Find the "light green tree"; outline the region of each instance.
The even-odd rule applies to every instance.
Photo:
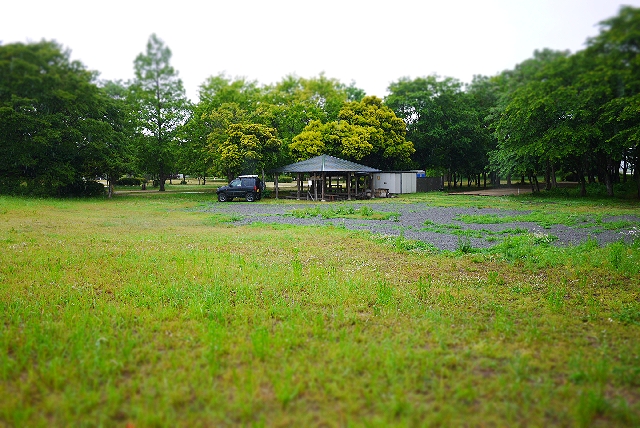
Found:
[[[295,159],[305,159],[323,153],[362,162],[369,166],[382,169],[402,169],[410,164],[410,158],[414,151],[413,144],[405,139],[405,123],[395,115],[391,109],[383,104],[381,99],[372,96],[363,98],[361,102],[355,101],[346,103],[339,112],[337,120],[325,123],[318,121],[311,121],[300,134],[293,138],[290,149]]]
[[[274,162],[277,157],[281,144],[276,135],[276,130],[261,124],[251,123],[235,123],[228,126],[227,131],[228,137],[214,147],[221,166],[224,170],[229,181],[235,176],[242,173],[254,173],[267,168],[272,168],[276,166]]]

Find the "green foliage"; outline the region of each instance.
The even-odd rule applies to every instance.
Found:
[[[499,142],[498,149],[492,155],[492,162],[506,173],[534,176],[546,172],[552,181],[554,172],[558,168],[573,172],[581,184],[581,196],[587,193],[587,176],[591,182],[596,174],[600,183],[604,184],[608,195],[612,197],[621,159],[638,163],[638,131],[640,124],[636,115],[629,115],[631,111],[637,111],[640,93],[639,66],[636,54],[629,54],[637,49],[637,28],[640,22],[640,11],[627,6],[621,8],[618,16],[601,23],[600,35],[589,40],[587,49],[571,55],[567,52],[536,51],[535,58],[524,63],[513,72],[503,72],[502,80],[505,91],[501,100],[500,111],[496,123],[496,132]]]
[[[147,180],[143,177],[122,177],[117,180],[115,184],[121,186],[141,186],[142,184],[147,182]]]
[[[216,146],[216,153],[219,159],[220,164],[224,166],[228,178],[243,173],[254,173],[265,168],[274,167],[274,162],[281,144],[275,133],[275,129],[267,127],[264,125],[252,123],[253,124],[230,124],[227,129],[228,137],[226,140]]]
[[[17,194],[62,196],[68,194],[83,193],[92,186],[85,180],[112,173],[127,155],[124,145],[124,117],[120,109],[121,105],[93,83],[95,75],[77,61],[70,61],[70,54],[54,42],[43,41],[38,43],[26,44],[19,43],[0,46],[0,148],[3,154],[0,164],[0,192]],[[96,189],[92,188],[89,193],[94,193]]]
[[[411,142],[405,140],[405,126],[403,121],[398,117],[376,97],[364,97],[361,102],[353,101],[348,103],[343,106],[338,115],[338,120],[324,123],[318,120],[310,122],[300,134],[293,138],[290,149],[295,159],[302,160],[322,154],[327,154],[363,163],[374,168],[385,169],[401,169],[410,164],[410,157],[415,151]]]
[[[390,94],[384,101],[406,124],[408,137],[415,145],[416,153],[412,160],[421,168],[446,171],[450,174],[459,173],[475,174],[483,172],[487,162],[486,155],[491,134],[482,125],[482,118],[486,116],[492,103],[488,101],[483,106],[479,82],[469,94],[462,91],[462,83],[452,78],[440,79],[437,75],[412,79],[404,78],[390,85]]]
[[[294,180],[294,178],[290,176],[287,176],[281,175],[279,176],[278,177],[278,182],[281,183],[292,183]]]
[[[129,97],[137,112],[136,119],[138,149],[137,158],[141,170],[154,176],[159,183],[159,191],[165,191],[165,178],[173,172],[176,165],[179,129],[185,123],[189,109],[189,105],[182,82],[174,68],[170,64],[172,53],[156,35],[152,33],[146,47],[146,52],[138,55],[134,61],[135,79],[130,88]]]
[[[357,218],[373,220],[382,220],[397,219],[400,214],[393,212],[379,212],[374,210],[368,206],[360,206],[356,207],[351,205],[334,205],[324,208],[319,206],[315,206],[302,209],[295,209],[287,214],[297,218],[311,218],[320,216],[325,219],[338,218]]]

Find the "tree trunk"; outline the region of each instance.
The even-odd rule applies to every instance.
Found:
[[[638,164],[640,161],[640,144],[637,144],[635,148],[635,154],[633,162],[633,177],[635,178],[637,189],[637,194],[639,200],[640,198],[640,169]]]
[[[606,168],[604,172],[605,183],[607,191],[607,195],[611,197],[615,196],[614,195],[613,181],[612,170],[612,163],[611,158],[607,160]]]
[[[578,176],[580,187],[580,195],[581,197],[585,197],[587,193],[586,192],[586,182],[585,177],[582,171],[581,170],[578,174]]]
[[[550,189],[551,191],[551,166],[549,161],[548,160],[546,165],[545,172],[545,190],[549,191]]]

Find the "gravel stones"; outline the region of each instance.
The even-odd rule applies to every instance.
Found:
[[[208,212],[230,214],[239,219],[233,224],[244,225],[257,222],[311,226],[333,225],[353,230],[361,230],[380,235],[393,236],[403,236],[407,239],[422,241],[443,250],[456,250],[464,239],[473,248],[488,248],[495,245],[508,235],[528,233],[533,234],[543,240],[547,238],[555,245],[577,245],[593,238],[601,245],[619,241],[630,243],[636,238],[640,236],[640,217],[630,216],[606,218],[602,221],[624,220],[638,223],[638,227],[614,230],[606,230],[594,224],[576,226],[554,225],[546,229],[533,222],[518,222],[479,224],[462,222],[456,218],[461,215],[494,215],[500,217],[514,217],[526,215],[528,211],[448,207],[435,207],[422,203],[371,202],[365,205],[376,211],[396,213],[400,215],[387,220],[331,218],[327,219],[320,216],[302,218],[291,216],[292,211],[318,207],[328,210],[333,206],[329,203],[309,204],[258,204],[237,201],[229,203],[214,203],[204,209]]]

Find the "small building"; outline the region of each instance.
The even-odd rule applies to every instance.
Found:
[[[374,194],[379,197],[385,197],[391,194],[398,194],[417,193],[417,181],[418,177],[424,177],[425,172],[421,170],[419,171],[415,170],[413,171],[387,171],[375,173],[373,177],[373,182]]]

